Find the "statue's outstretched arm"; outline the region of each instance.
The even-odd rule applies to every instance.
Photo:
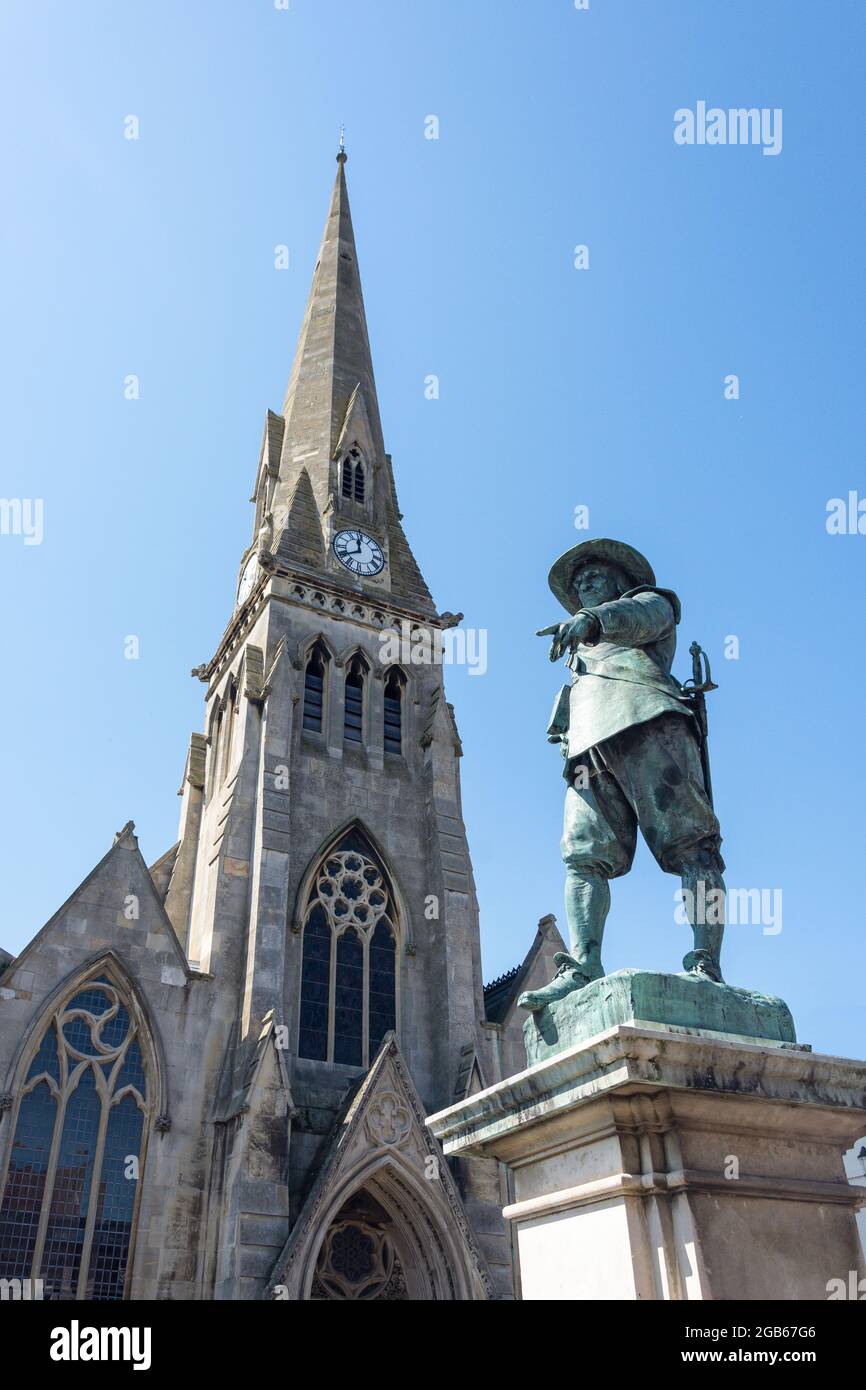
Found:
[[[597,621],[600,629],[600,640],[613,642],[626,646],[644,646],[661,638],[676,626],[676,618],[672,604],[664,595],[650,590],[603,603],[589,610]]]

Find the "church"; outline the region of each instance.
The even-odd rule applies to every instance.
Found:
[[[182,773],[179,838],[154,864],[144,863],[132,821],[115,834],[106,854],[15,959],[0,949],[0,1280],[31,1282],[45,1300],[488,1300],[521,1297],[512,1239],[502,1215],[511,1179],[496,1159],[444,1159],[424,1117],[526,1067],[517,994],[548,979],[561,940],[553,917],[542,918],[523,965],[486,987],[483,982],[478,907],[461,804],[461,741],[439,663],[389,663],[394,633],[440,636],[456,620],[438,612],[407,540],[381,425],[341,148],[324,233],[282,410],[266,414],[253,494],[252,540],[239,565],[235,607],[212,659],[192,672],[204,686],[203,732],[192,732]]]

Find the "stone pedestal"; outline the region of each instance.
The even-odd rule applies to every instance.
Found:
[[[618,1024],[639,1022],[697,1032],[719,1034],[749,1042],[796,1043],[796,1034],[791,1013],[783,1000],[688,973],[674,974],[624,969],[601,978],[527,1017],[523,1031],[529,1065],[587,1040]]]
[[[847,1182],[841,1155],[866,1131],[866,1063],[814,1054],[798,1045],[763,1043],[643,1023],[616,1025],[428,1119],[447,1155],[494,1155],[511,1169],[515,1197],[503,1214],[516,1224],[523,1299],[657,1299],[826,1300],[830,1281],[864,1277],[855,1212],[865,1193]]]

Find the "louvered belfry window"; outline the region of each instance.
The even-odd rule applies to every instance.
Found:
[[[354,446],[346,455],[343,460],[341,474],[341,493],[344,498],[351,499],[361,504],[365,502],[365,489],[366,481],[365,466],[360,450]]]
[[[403,750],[402,714],[403,710],[403,677],[397,669],[392,669],[387,676],[384,687],[384,748],[386,752],[400,754]]]
[[[299,1056],[361,1067],[370,1065],[386,1033],[396,1027],[396,917],[392,890],[382,865],[359,832],[351,832],[324,858],[313,878],[308,897],[303,931],[299,1047]]]
[[[0,1205],[0,1279],[41,1279],[44,1299],[116,1301],[124,1297],[136,1213],[148,1113],[148,1075],[138,1028],[120,990],[106,974],[84,983],[61,1007],[53,1009],[13,1109],[14,1137]]]
[[[351,498],[353,494],[353,473],[354,471],[352,458],[348,455],[343,459],[342,472],[342,495],[347,498]]]
[[[344,738],[351,742],[361,743],[363,739],[364,681],[367,670],[366,664],[360,656],[356,655],[349,664],[345,682],[344,727]]]
[[[305,668],[303,710],[302,720],[304,729],[313,732],[322,732],[323,727],[325,682],[327,655],[317,643],[310,652]]]
[[[359,461],[355,463],[354,480],[354,498],[356,502],[363,504],[365,500],[365,472],[363,462]]]

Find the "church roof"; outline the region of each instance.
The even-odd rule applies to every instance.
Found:
[[[540,919],[535,937],[523,962],[504,973],[483,987],[486,1021],[492,1023],[504,1023],[515,1001],[521,992],[547,937],[551,934],[560,949],[563,945],[556,926],[556,919],[551,913]]]
[[[523,965],[518,965],[484,986],[483,990],[486,1018],[488,1022],[500,1022],[509,1005],[514,992],[514,983],[523,971]]]

